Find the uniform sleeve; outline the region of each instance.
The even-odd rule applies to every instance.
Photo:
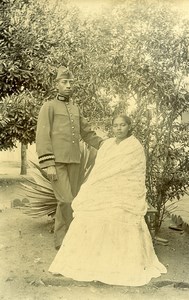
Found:
[[[80,133],[82,138],[88,145],[92,146],[97,149],[99,149],[103,140],[101,137],[97,136],[97,134],[92,130],[90,125],[88,121],[82,116],[80,114]]]
[[[51,138],[51,130],[53,119],[53,107],[50,106],[48,102],[44,103],[39,112],[37,124],[36,139],[36,149],[38,157],[40,167],[42,168],[46,168],[46,167],[55,165],[55,158],[53,152]]]

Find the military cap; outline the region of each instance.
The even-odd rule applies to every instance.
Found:
[[[69,67],[61,66],[60,66],[57,71],[57,75],[56,80],[57,81],[61,79],[72,79],[74,78],[72,72],[67,68]]]

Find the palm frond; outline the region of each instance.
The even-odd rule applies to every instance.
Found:
[[[57,201],[54,194],[51,184],[44,170],[40,168],[40,166],[35,163],[30,161],[32,168],[31,175],[34,180],[26,179],[26,183],[21,183],[21,189],[24,193],[25,197],[27,197],[30,202],[24,206],[23,210],[24,212],[34,218],[45,216],[54,216],[56,209],[57,205]],[[94,165],[95,160],[97,152],[94,148],[87,146],[84,142],[80,142],[81,152],[81,157],[79,173],[78,187],[78,191],[83,183],[86,181]]]

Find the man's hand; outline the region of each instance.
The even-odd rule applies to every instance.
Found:
[[[46,172],[49,180],[54,181],[56,181],[58,179],[55,166],[50,166],[46,168]]]
[[[100,148],[108,138],[104,138],[100,143],[99,148],[100,150]]]

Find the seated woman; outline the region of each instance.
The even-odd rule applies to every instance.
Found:
[[[106,140],[98,152],[95,165],[88,179],[82,186],[78,194],[72,204],[74,218],[61,247],[50,267],[49,271],[56,274],[60,274],[78,281],[99,281],[109,284],[131,286],[140,286],[148,283],[153,277],[157,277],[166,272],[166,268],[160,263],[154,251],[150,233],[145,222],[144,217],[147,211],[145,179],[146,171],[146,164],[144,151],[142,145],[134,136],[130,134],[131,120],[125,114],[114,118],[112,124],[115,137]]]

